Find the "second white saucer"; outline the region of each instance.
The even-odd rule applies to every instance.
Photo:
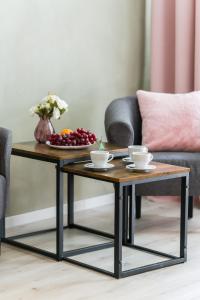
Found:
[[[129,157],[125,157],[121,159],[123,160],[122,161],[127,164],[130,163],[128,164],[133,163],[132,159]]]
[[[134,165],[136,164],[129,164],[131,165],[127,165],[126,168],[126,169],[131,170],[138,172],[149,172],[156,169],[156,166],[154,165],[148,165],[142,168],[138,168]]]
[[[88,163],[83,166],[87,169],[89,169],[95,171],[106,171],[115,167],[113,166],[115,165],[108,163],[104,166],[102,167],[97,167],[92,163]]]

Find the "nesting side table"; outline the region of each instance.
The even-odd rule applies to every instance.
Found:
[[[114,247],[114,268],[113,272],[76,260],[75,256],[81,253],[79,249],[73,251],[73,253],[69,252],[64,254],[64,260],[117,278],[125,277],[182,263],[186,261],[187,257],[187,225],[188,203],[189,168],[175,166],[166,164],[154,163],[156,165],[156,169],[149,173],[136,173],[128,171],[122,164],[121,159],[117,159],[112,162],[115,166],[115,168],[106,172],[96,172],[84,169],[84,164],[76,164],[64,166],[61,170],[68,174],[68,201],[70,209],[70,215],[69,224],[71,228],[75,228],[104,236],[105,237],[113,238],[113,243],[109,242],[103,245],[102,249],[108,247]],[[135,206],[135,185],[139,184],[172,179],[176,178],[180,178],[181,188],[181,198],[180,229],[180,255],[176,256],[161,252],[156,250],[150,249],[135,245],[134,240]],[[74,223],[74,214],[73,210],[74,194],[74,175],[112,183],[114,186],[115,199],[114,220],[114,236],[99,232],[90,228],[85,228]],[[164,257],[166,260],[159,262],[145,265],[127,270],[122,270],[122,246],[129,247],[137,250]],[[127,206],[127,187],[131,187],[132,193],[132,197],[129,198],[129,203]],[[89,252],[101,250],[99,246],[91,246],[88,250]]]

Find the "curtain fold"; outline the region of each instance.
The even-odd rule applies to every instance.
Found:
[[[146,0],[145,3],[145,29],[144,40],[145,38],[144,45],[144,65],[143,72],[142,89],[147,90],[151,89],[150,88],[150,70],[151,52],[151,0]]]
[[[152,33],[151,56],[151,90],[159,92],[168,92],[183,93],[195,90],[200,90],[200,7],[200,0],[152,0]]]

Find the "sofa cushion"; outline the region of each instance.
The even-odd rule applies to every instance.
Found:
[[[159,162],[171,164],[179,166],[189,167],[191,171],[190,172],[189,183],[190,181],[189,191],[190,195],[197,196],[200,194],[200,153],[182,152],[153,152],[154,160]],[[136,193],[139,195],[148,196],[165,195],[171,195],[175,196],[180,195],[180,179],[170,180],[162,181],[148,184],[136,185]]]
[[[142,120],[142,144],[147,145],[150,151],[200,151],[200,91],[184,94],[173,94],[138,91],[137,93]]]

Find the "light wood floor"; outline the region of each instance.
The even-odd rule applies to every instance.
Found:
[[[83,300],[122,299],[145,300],[150,299],[169,300],[173,300],[177,299],[186,300],[200,299],[200,210],[195,208],[193,219],[189,221],[188,249],[188,262],[183,264],[134,276],[125,279],[117,280],[101,274],[79,267],[70,264],[66,262],[56,262],[47,258],[3,244],[2,247],[2,254],[0,258],[0,300],[20,300],[43,299],[54,300],[66,299],[74,300],[78,299]],[[178,225],[179,207],[178,203],[165,202],[155,203],[143,200],[143,215],[142,219],[137,221],[137,226],[136,243],[144,246],[170,253],[178,254],[178,235],[179,227]],[[109,205],[93,210],[87,211],[77,214],[76,221],[79,223],[105,230],[109,232],[113,232],[113,206]],[[72,233],[65,232],[65,249],[104,242],[104,239],[74,231],[72,237]],[[77,258],[82,261],[89,262],[95,265],[103,266],[107,269],[111,270],[113,266],[112,261],[113,249],[109,249],[82,255]],[[138,253],[123,250],[124,269],[146,263],[155,261],[155,257]],[[53,251],[55,249],[54,234],[50,234],[43,236],[38,236],[31,239],[26,239],[27,243],[45,248]],[[56,221],[49,220],[43,223],[39,223],[21,227],[7,233],[9,234],[20,233],[50,226]]]

